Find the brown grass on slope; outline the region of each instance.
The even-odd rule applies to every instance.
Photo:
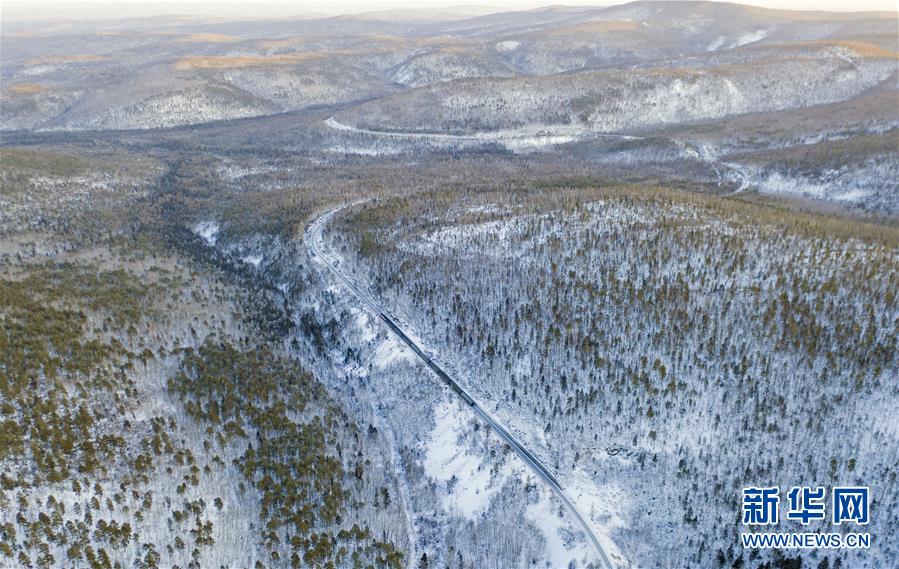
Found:
[[[25,62],[29,65],[47,64],[62,63],[80,63],[106,61],[108,57],[92,54],[69,54],[67,55],[48,55],[31,59]]]
[[[8,87],[6,90],[7,94],[14,96],[25,96],[39,93],[47,90],[47,87],[43,85],[32,83],[21,83]]]
[[[177,42],[188,43],[225,43],[238,41],[242,38],[233,35],[217,33],[192,33],[179,38],[178,38]]]
[[[212,56],[193,56],[182,58],[175,62],[174,67],[177,70],[210,69],[234,69],[241,68],[292,65],[322,58],[322,53],[292,53],[291,54],[271,55]]]
[[[815,47],[837,47],[850,50],[862,57],[869,58],[876,58],[899,59],[899,52],[881,47],[872,43],[859,41],[847,40],[815,40],[817,41],[800,42],[788,45]]]

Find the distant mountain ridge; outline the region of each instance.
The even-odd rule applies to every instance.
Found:
[[[789,72],[819,76],[841,49],[864,58],[865,78],[873,58],[883,67],[896,66],[896,14],[877,12],[844,13],[780,11],[727,3],[640,1],[608,7],[552,7],[471,17],[441,19],[402,12],[281,21],[211,22],[195,18],[143,18],[112,22],[30,23],[28,27],[4,25],[2,63],[2,129],[90,130],[159,128],[271,114],[323,105],[348,106],[357,101],[399,96],[404,104],[434,97],[417,94],[419,87],[446,95],[437,108],[412,109],[410,115],[469,113],[454,103],[482,80],[489,89],[499,78],[510,91],[503,96],[508,102],[535,85],[572,84],[569,74],[624,69],[622,77],[633,76],[632,67],[700,70],[723,65],[773,65],[779,58],[764,50],[781,50],[804,60]],[[506,127],[498,117],[473,117],[473,129]],[[602,96],[601,86],[615,82],[596,74],[597,85],[585,88],[583,96]],[[389,98],[358,111],[381,115],[395,103]],[[858,94],[838,88],[830,97],[820,93],[815,100],[831,100]],[[438,131],[442,126],[424,118],[414,128]],[[711,98],[728,96],[709,84]],[[540,110],[530,120],[542,121],[546,113]],[[683,112],[684,120],[694,120],[693,113]]]

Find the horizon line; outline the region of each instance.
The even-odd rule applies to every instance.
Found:
[[[99,0],[8,0],[2,3],[4,7],[1,22],[95,22],[160,18],[196,18],[208,21],[255,21],[300,19],[307,20],[385,15],[390,14],[418,14],[419,20],[436,18],[451,21],[508,13],[530,12],[551,9],[587,9],[594,8],[601,9],[640,3],[703,4],[728,4],[775,12],[851,14],[886,14],[899,16],[899,7],[856,9],[857,3],[836,1],[848,9],[832,7],[821,8],[822,1],[812,2],[815,7],[799,6],[807,0],[796,0],[786,7],[780,1],[770,0],[778,6],[769,6],[765,0],[760,3],[723,0],[633,0],[607,3],[590,1],[569,3],[552,2],[548,3],[511,0],[496,0],[487,5],[469,3],[447,4],[406,0],[384,0],[378,8],[369,3],[357,4],[360,0],[332,0],[328,5],[340,4],[338,8],[324,8],[324,2],[311,2],[312,6],[301,6],[285,0],[267,0],[263,3],[250,5],[238,1],[190,0],[186,2],[142,0],[128,0],[124,2],[111,2]],[[45,10],[50,6],[60,8],[64,11],[81,8],[104,8],[104,13],[78,14],[58,13],[48,17]],[[232,9],[222,11],[223,6]],[[882,0],[868,0],[878,3]],[[13,14],[7,13],[13,7]]]

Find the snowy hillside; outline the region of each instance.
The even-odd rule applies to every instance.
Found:
[[[738,202],[720,202],[668,191],[626,189],[570,191],[551,198],[537,193],[488,195],[486,205],[428,197],[376,206],[347,221],[343,229],[361,240],[376,238],[386,246],[357,258],[382,297],[403,312],[447,358],[454,358],[468,385],[496,406],[497,412],[553,463],[565,481],[604,495],[620,493],[629,501],[608,529],[610,538],[633,566],[654,566],[666,559],[678,566],[710,566],[721,550],[730,564],[739,508],[738,489],[762,480],[783,484],[802,479],[817,486],[862,481],[886,489],[894,483],[894,457],[880,451],[895,445],[896,430],[883,411],[896,403],[896,326],[896,231],[856,230],[849,225]],[[871,551],[843,559],[850,567],[878,567],[897,554],[887,538]],[[870,531],[888,535],[898,505],[889,491],[876,498],[880,521]],[[837,423],[854,443],[819,437]]]

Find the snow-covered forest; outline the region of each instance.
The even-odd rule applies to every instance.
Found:
[[[555,6],[505,11],[476,5],[354,14],[231,14],[199,15],[193,2],[170,5],[177,15],[109,2],[100,19],[60,18],[67,6],[34,14],[38,2],[4,2],[0,49],[0,567],[88,569],[176,568],[447,569],[874,569],[897,566],[899,410],[899,59],[895,13],[774,10],[724,2],[639,0],[612,6]],[[863,527],[821,521],[752,527],[742,524],[744,487],[793,487],[869,486],[870,522]],[[740,541],[767,529],[806,535],[868,532],[870,548],[755,548]]]
[[[396,491],[393,475],[379,458],[385,448],[335,402],[318,377],[303,366],[282,336],[293,324],[273,292],[254,285],[212,255],[202,238],[153,212],[168,191],[184,200],[183,178],[142,181],[156,188],[156,205],[136,202],[140,194],[118,193],[110,207],[109,189],[65,201],[29,200],[3,225],[0,333],[2,413],[0,459],[0,565],[20,567],[258,567],[337,566],[401,568],[407,539],[401,504],[388,500]],[[25,151],[4,156],[4,162],[25,184],[33,181],[31,160],[52,157],[58,169],[78,163],[55,154],[33,156]],[[53,191],[53,186],[31,185],[33,199]],[[40,210],[50,218],[32,226]]]
[[[880,513],[870,532],[886,536],[897,517],[895,459],[889,452],[899,436],[889,410],[897,406],[897,251],[895,230],[861,225],[831,217],[802,214],[748,200],[719,200],[661,189],[624,187],[612,189],[498,192],[481,195],[430,195],[365,204],[343,217],[335,238],[349,236],[343,250],[368,276],[376,295],[386,297],[442,354],[452,354],[464,379],[557,468],[571,486],[590,488],[605,498],[628,497],[612,511],[596,512],[609,536],[638,565],[708,566],[734,562],[741,487],[758,483],[828,485],[865,483],[878,489],[873,506]],[[880,567],[898,553],[882,536],[875,556],[847,557],[851,567]],[[820,563],[824,556],[801,555],[807,562]]]

